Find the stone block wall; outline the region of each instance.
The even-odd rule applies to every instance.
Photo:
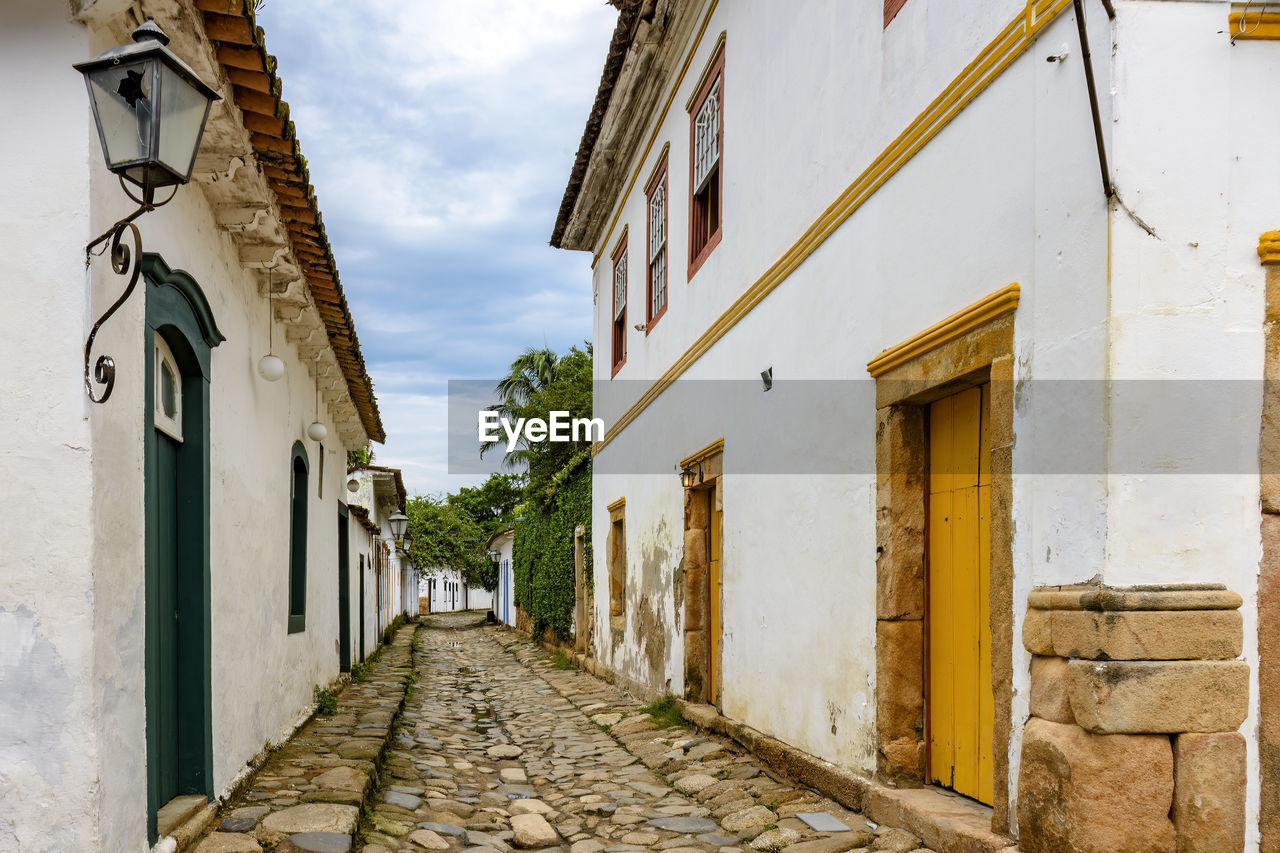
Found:
[[[1240,595],[1216,586],[1120,589],[1090,586],[1040,588],[1031,593],[1023,629],[1023,645],[1032,653],[1030,719],[1023,733],[1017,808],[1020,849],[1028,853],[1089,853],[1119,850],[1156,853],[1229,853],[1244,850],[1246,765],[1244,737],[1237,732],[1248,712],[1249,666],[1238,659],[1243,643]]]

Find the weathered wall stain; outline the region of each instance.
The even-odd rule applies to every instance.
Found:
[[[660,517],[652,532],[643,539],[634,583],[627,584],[632,611],[637,616],[631,623],[636,647],[640,649],[648,671],[646,682],[652,685],[662,684],[666,679],[666,664],[671,637],[670,621],[664,603],[669,599],[670,575],[664,572],[670,561],[668,524],[665,517]]]
[[[16,777],[23,776],[22,768],[32,768],[50,787],[60,786],[67,753],[62,743],[66,714],[74,698],[71,678],[52,643],[39,632],[37,615],[23,604],[15,610],[0,609],[0,682],[6,686],[0,693],[0,767],[7,768]]]

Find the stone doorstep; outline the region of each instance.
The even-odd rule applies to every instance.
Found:
[[[208,804],[208,798],[202,795],[182,795],[174,798],[160,808],[157,813],[157,832],[160,837],[171,835],[175,829],[183,824],[196,814]]]
[[[175,839],[176,844],[175,853],[181,853],[191,847],[197,840],[201,838],[205,831],[213,822],[218,812],[219,808],[217,803],[207,803],[180,824],[161,836],[167,835]]]
[[[712,706],[690,702],[676,697],[685,718],[698,726],[733,739],[766,765],[771,765],[833,800],[881,824],[902,828],[914,834],[937,853],[1019,853],[1015,840],[991,831],[993,810],[989,807],[948,791],[934,787],[901,789],[884,786],[847,771],[724,716]],[[579,667],[600,678],[627,689],[628,685],[619,683],[616,674],[590,657],[575,654],[572,659]]]

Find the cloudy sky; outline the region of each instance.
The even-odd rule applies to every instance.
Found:
[[[367,0],[267,0],[257,15],[281,77],[375,388],[389,440],[375,449],[379,463],[401,467],[411,493],[442,493],[483,478],[448,474],[446,438],[447,380],[496,378],[524,347],[548,345],[560,352],[591,337],[590,256],[550,249],[548,240],[601,71],[617,12],[602,0]]]

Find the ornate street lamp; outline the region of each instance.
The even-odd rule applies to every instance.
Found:
[[[93,326],[85,345],[85,386],[92,402],[105,402],[114,386],[115,364],[109,356],[98,357],[93,378],[104,387],[101,396],[96,398],[89,374],[90,351],[97,331],[131,295],[140,274],[141,240],[134,219],[172,199],[155,204],[155,190],[169,186],[176,187],[189,181],[212,101],[220,96],[199,78],[192,69],[167,47],[168,36],[150,18],[132,33],[134,44],[110,49],[96,58],[72,66],[84,75],[94,118],[108,169],[117,175],[126,194],[140,205],[138,209],[86,246],[86,267],[94,248],[110,239],[112,271],[130,279],[125,291]],[[133,249],[121,242],[127,228],[131,232]],[[126,181],[141,189],[140,197],[129,190]]]
[[[398,544],[405,535],[408,523],[408,517],[402,512],[398,510],[389,517],[389,522],[393,536]]]

